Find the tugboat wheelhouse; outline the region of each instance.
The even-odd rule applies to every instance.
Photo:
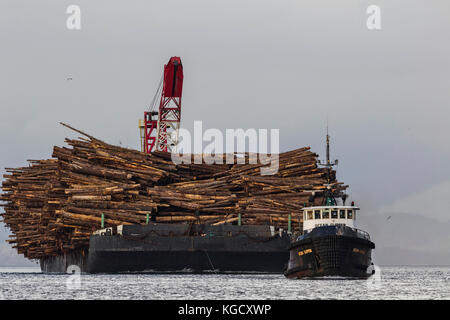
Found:
[[[308,207],[303,209],[303,229],[305,234],[310,231],[316,227],[337,225],[340,226],[344,225],[353,228],[355,227],[356,211],[361,209],[354,206],[318,206],[316,207]]]

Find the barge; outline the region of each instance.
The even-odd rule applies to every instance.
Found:
[[[281,273],[289,256],[288,248],[291,239],[287,231],[282,229],[276,230],[273,226],[265,225],[223,225],[173,224],[151,223],[146,225],[123,225],[102,229],[94,232],[90,238],[89,250],[65,256],[49,257],[41,259],[41,268],[43,272],[65,272],[72,265],[78,266],[81,272],[90,273],[128,273],[132,272],[145,273],[160,273],[164,272],[187,273]]]

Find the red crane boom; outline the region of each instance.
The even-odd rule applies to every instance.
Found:
[[[159,107],[159,111],[152,111],[144,112],[144,122],[140,123],[141,135],[141,147],[143,152],[149,153],[153,151],[160,151],[171,152],[176,148],[178,141],[178,134],[181,118],[181,102],[183,82],[183,68],[180,57],[171,57],[168,63],[164,67],[163,82]]]

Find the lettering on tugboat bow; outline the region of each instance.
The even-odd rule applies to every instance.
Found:
[[[300,251],[299,250],[298,255],[301,256],[305,254],[311,253],[312,251],[312,249],[306,249],[302,251]]]

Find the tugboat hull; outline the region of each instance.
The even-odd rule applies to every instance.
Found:
[[[284,273],[287,278],[323,277],[328,276],[359,278],[368,278],[374,273],[367,270],[372,266],[371,252],[375,247],[374,243],[368,239],[358,235],[353,229],[346,227],[339,228],[337,227],[323,227],[318,230],[309,236],[292,243],[290,247],[290,259],[287,268]]]

